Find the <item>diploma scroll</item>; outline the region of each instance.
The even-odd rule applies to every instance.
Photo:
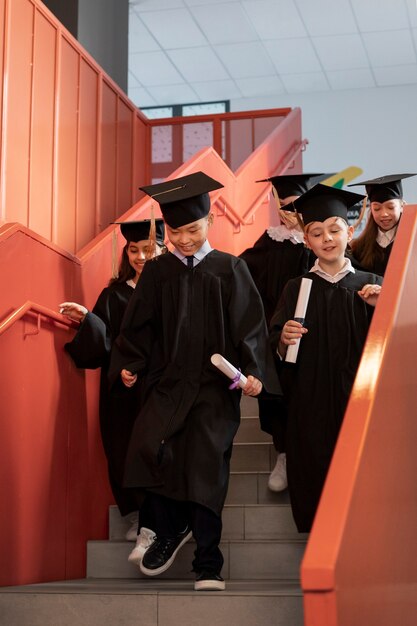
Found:
[[[241,388],[245,386],[247,382],[247,378],[237,369],[228,361],[221,355],[216,353],[211,356],[211,360],[212,364],[216,367],[229,378],[232,380],[235,385]]]
[[[310,294],[312,284],[312,280],[308,278],[302,278],[299,292],[294,316],[294,320],[304,325],[305,316]],[[296,344],[289,345],[286,354],[285,361],[291,363],[296,363],[300,343],[300,339],[296,339]]]

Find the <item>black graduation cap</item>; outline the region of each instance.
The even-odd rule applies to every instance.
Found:
[[[200,171],[189,175],[158,184],[142,187],[139,188],[153,198],[160,204],[162,214],[166,223],[173,228],[177,228],[205,217],[210,212],[210,199],[207,192],[222,188],[222,184]]]
[[[356,186],[365,185],[366,191],[370,202],[379,202],[381,203],[393,199],[403,199],[402,179],[414,176],[417,174],[395,174],[380,177],[348,185],[349,187]]]
[[[119,224],[121,232],[127,242],[136,242],[149,239],[149,236],[151,228],[151,219],[143,219],[145,220],[126,222],[112,222],[115,224]],[[158,217],[155,221],[155,237],[156,241],[163,243],[165,238],[165,228],[163,220]]]
[[[307,173],[303,174],[273,176],[265,179],[255,181],[258,182],[266,182],[270,181],[276,190],[280,199],[283,199],[290,196],[300,196],[306,192],[315,184],[328,177],[331,174],[315,173]]]
[[[314,221],[322,222],[331,217],[342,217],[347,223],[348,219],[348,209],[364,198],[365,196],[322,184],[317,184],[293,202],[294,209],[302,215],[304,225]]]

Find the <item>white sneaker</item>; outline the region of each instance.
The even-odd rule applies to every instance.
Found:
[[[280,453],[277,458],[276,464],[270,475],[268,482],[268,486],[271,491],[279,492],[287,488],[288,485],[286,469],[286,453]]]
[[[146,551],[154,542],[156,535],[152,530],[143,527],[140,529],[140,533],[137,537],[136,545],[131,552],[128,558],[129,562],[139,566]]]
[[[128,541],[137,541],[138,535],[138,512],[134,513],[130,516],[131,521],[131,525],[126,533],[125,538]]]

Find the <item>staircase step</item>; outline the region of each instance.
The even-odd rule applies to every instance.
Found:
[[[272,442],[246,443],[238,443],[234,442],[230,466],[231,471],[271,471],[275,466],[277,454]]]
[[[271,492],[268,487],[269,471],[245,471],[243,472],[231,472],[230,476],[228,493],[226,500],[226,504],[280,504],[289,503],[289,494],[287,489],[281,492]]]
[[[251,539],[274,539],[297,535],[297,530],[294,522],[289,504],[273,504],[269,505],[226,505],[222,512],[223,526],[222,538],[226,540]],[[131,527],[132,516],[121,517],[117,507],[112,505],[109,509],[109,540],[124,541],[127,530]]]
[[[0,589],[0,613],[3,623],[9,626],[89,626],[113,626],[117,624],[133,624],[137,626],[212,626],[228,626],[236,624],[240,626],[290,626],[303,626],[302,594],[298,583],[285,581],[229,581],[225,592],[194,592],[191,581],[178,580],[174,581],[146,579],[140,580],[86,579],[6,588]]]
[[[298,580],[300,563],[305,547],[305,539],[297,536],[291,539],[267,541],[222,541],[221,548],[224,558],[223,577],[234,579],[245,579]],[[87,578],[134,578],[143,576],[138,568],[126,561],[133,544],[123,541],[88,541],[87,546]],[[191,540],[179,552],[174,563],[168,571],[160,576],[164,578],[192,578],[194,574],[190,571],[196,544]]]
[[[238,431],[234,440],[235,443],[246,443],[271,442],[271,435],[261,430],[259,419],[256,415],[252,416],[242,416]]]
[[[242,395],[240,405],[241,416],[257,416],[259,413],[258,402],[255,397],[247,396]]]

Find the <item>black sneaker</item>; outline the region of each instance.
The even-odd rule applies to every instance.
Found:
[[[145,574],[149,576],[156,576],[164,572],[172,565],[179,550],[192,536],[192,532],[187,527],[184,531],[173,538],[156,538],[154,542],[146,551],[140,564],[140,570]]]
[[[225,582],[223,578],[219,575],[212,572],[203,571],[196,575],[196,579],[194,585],[194,590],[198,591],[223,590],[225,590]]]

